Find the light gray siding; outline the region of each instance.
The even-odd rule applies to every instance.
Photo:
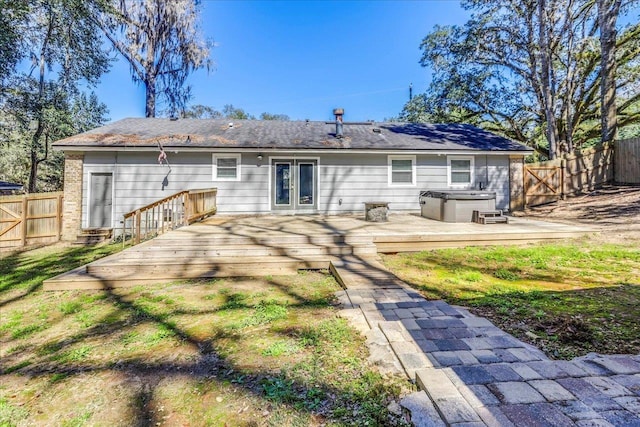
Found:
[[[253,213],[268,212],[268,165],[258,165],[257,154],[244,153],[241,157],[241,181],[219,181],[213,179],[212,153],[202,152],[197,153],[167,152],[170,167],[165,164],[160,165],[157,161],[158,152],[90,152],[85,154],[83,180],[82,217],[82,226],[87,227],[89,222],[87,205],[90,174],[98,172],[110,172],[114,174],[113,227],[119,227],[124,214],[137,208],[186,189],[218,188],[217,202],[225,213]]]
[[[167,152],[170,167],[157,162],[158,152],[85,152],[84,165],[82,219],[83,228],[89,224],[87,204],[90,178],[91,173],[113,172],[113,227],[120,227],[123,214],[162,198],[183,190],[216,187],[218,191],[217,202],[219,214],[249,214],[270,212],[270,158],[313,158],[318,160],[319,175],[318,213],[337,213],[362,212],[366,201],[388,201],[392,211],[419,211],[418,194],[423,190],[448,188],[447,155],[421,154],[415,155],[416,185],[389,185],[389,167],[387,154],[326,153],[303,156],[264,154],[262,160],[258,160],[258,152],[242,152],[240,164],[241,179],[237,181],[215,180],[213,176],[213,157],[211,152]],[[477,189],[481,181],[487,190],[497,191],[497,208],[507,209],[509,201],[509,160],[507,155],[477,155],[474,159],[474,184]]]
[[[419,211],[419,191],[447,187],[446,164],[446,156],[428,155],[416,155],[416,185],[389,185],[389,175],[388,156],[379,154],[352,154],[346,153],[326,155],[322,157],[321,165],[320,192],[320,211],[324,213],[359,212],[364,209],[363,203],[369,201],[380,201],[389,202],[391,211]]]
[[[479,188],[481,182],[485,190],[496,192],[496,208],[499,209],[507,210],[509,206],[509,156],[485,155],[477,155],[474,160],[475,164],[475,187]]]

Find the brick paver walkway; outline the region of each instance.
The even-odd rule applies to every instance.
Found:
[[[496,327],[487,319],[475,316],[460,307],[454,307],[442,301],[428,301],[390,273],[376,260],[365,260],[353,257],[331,266],[345,290],[338,295],[345,308],[341,313],[367,334],[371,352],[371,360],[382,368],[391,371],[403,370],[411,380],[415,380],[421,391],[405,397],[400,404],[411,411],[413,424],[422,426],[640,426],[640,355],[607,356],[592,354],[569,361],[550,360],[540,350],[515,338]]]

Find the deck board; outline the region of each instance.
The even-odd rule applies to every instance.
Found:
[[[503,245],[524,244],[578,237],[599,231],[594,227],[576,226],[511,217],[509,224],[446,223],[407,214],[391,214],[387,223],[365,222],[362,217],[350,215],[338,216],[258,216],[244,217],[216,216],[201,222],[175,230],[46,281],[44,290],[77,289],[98,289],[112,287],[143,285],[186,279],[239,276],[258,276],[282,274],[294,274],[299,269],[329,268],[329,264],[345,257],[370,258],[378,253],[411,252],[439,248],[481,245]]]

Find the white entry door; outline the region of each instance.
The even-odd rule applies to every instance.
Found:
[[[94,228],[108,228],[112,227],[112,185],[113,177],[112,173],[91,173],[90,178],[89,219],[89,227]]]

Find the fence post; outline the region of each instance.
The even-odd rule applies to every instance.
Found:
[[[62,211],[63,195],[59,193],[57,200],[57,207],[56,218],[58,231],[58,235],[57,240],[61,240],[62,232]]]
[[[568,163],[567,162],[566,158],[562,158],[560,164],[561,171],[560,178],[560,196],[562,200],[566,200],[565,181],[566,168]]]
[[[26,195],[24,195],[22,201],[22,210],[21,217],[22,221],[21,234],[21,244],[22,246],[26,246],[27,229],[27,216],[28,204],[28,200]]]
[[[140,210],[137,210],[135,214],[135,236],[134,240],[135,244],[139,244],[140,243],[141,223],[141,214]]]
[[[183,225],[189,225],[190,209],[191,211],[190,206],[191,198],[188,192],[185,192],[183,196],[184,216],[183,221]]]
[[[615,185],[616,181],[616,149],[617,147],[616,140],[614,140],[610,142],[609,146],[610,150],[610,154],[609,156],[611,164],[611,179],[610,183]]]

